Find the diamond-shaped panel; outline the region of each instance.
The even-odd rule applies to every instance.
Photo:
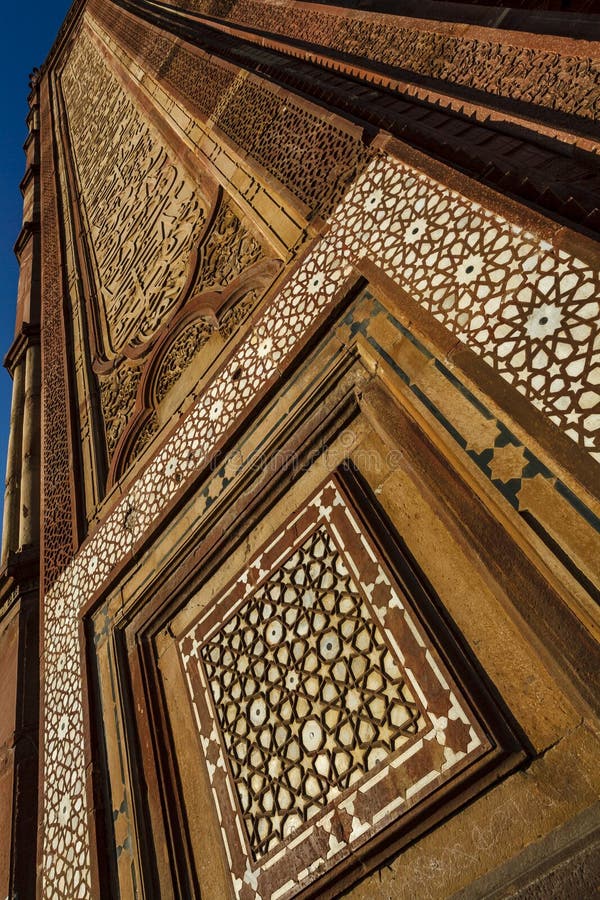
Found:
[[[424,726],[418,706],[328,530],[320,526],[266,581],[213,638],[200,651],[254,857],[266,853],[339,794],[397,750]]]

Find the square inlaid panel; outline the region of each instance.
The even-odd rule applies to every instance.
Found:
[[[339,480],[332,478],[289,520],[185,634],[179,645],[236,897],[278,899],[293,896],[327,872],[394,824],[401,824],[421,806],[425,817],[442,796],[498,750],[498,745],[432,644],[405,579],[389,565]]]

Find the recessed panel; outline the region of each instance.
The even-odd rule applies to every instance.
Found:
[[[430,641],[408,589],[401,584],[358,515],[341,483],[333,477],[274,536],[179,641],[179,646],[236,897],[291,897],[385,830],[399,823],[420,805],[429,812],[434,798],[495,749],[495,743]]]

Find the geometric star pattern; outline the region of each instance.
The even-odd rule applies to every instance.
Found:
[[[499,480],[505,483],[514,479],[521,479],[524,469],[528,464],[523,447],[509,443],[504,446],[495,448],[489,465],[491,476],[493,480]]]
[[[203,759],[206,765],[231,872],[234,894],[242,900],[294,896],[303,885],[339,862],[421,800],[485,756],[491,746],[476,717],[431,644],[415,614],[414,602],[395,582],[356,518],[337,480],[329,479],[247,564],[230,584],[178,638]]]
[[[349,262],[369,257],[426,310],[579,445],[600,461],[600,271],[540,239],[398,161],[391,164],[380,156],[347,194],[348,216],[338,220],[332,232],[345,241]]]
[[[202,649],[201,654],[254,857],[266,853],[384,759],[425,726],[419,708],[377,623],[373,620],[330,534],[323,527],[315,531],[269,578],[236,615]]]

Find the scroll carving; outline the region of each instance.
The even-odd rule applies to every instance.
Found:
[[[196,356],[208,341],[215,330],[214,326],[208,319],[203,317],[187,326],[177,337],[171,345],[160,366],[156,384],[155,397],[157,402],[162,401],[170,389],[180,378]]]
[[[160,143],[106,64],[90,37],[84,31],[72,51],[62,77],[62,83],[76,168],[89,229],[88,236],[97,266],[99,303],[104,356],[108,358],[124,353],[133,357],[151,340],[177,305],[188,278],[188,264],[192,249],[201,237],[207,218],[204,200]]]
[[[223,314],[219,321],[218,329],[220,334],[224,339],[228,339],[234,334],[256,305],[259,294],[257,290],[251,290],[246,294],[240,298],[238,302],[231,308]]]
[[[124,364],[108,375],[100,377],[100,392],[102,411],[104,419],[107,448],[111,456],[119,439],[131,416],[134,406],[141,373],[141,367],[133,368]]]
[[[128,420],[113,450],[109,480],[112,484],[120,478],[140,455],[172,413],[175,401],[168,399],[168,394],[185,375],[188,379],[184,389],[189,393],[193,391],[198,381],[251,314],[279,271],[280,263],[272,259],[261,259],[243,269],[242,274],[221,290],[204,292],[194,295],[172,321],[170,328],[158,341],[142,367],[133,408],[128,405],[127,414]],[[223,217],[216,215],[215,222],[227,221],[228,216]],[[203,282],[200,272],[195,284]],[[216,234],[223,234],[223,230],[217,229]],[[231,259],[229,265],[235,267]]]
[[[151,413],[146,419],[139,431],[134,442],[128,458],[128,463],[131,464],[139,457],[156,432],[158,431],[159,425],[158,417],[156,413]]]
[[[190,294],[195,295],[203,292],[222,288],[228,285],[246,269],[262,256],[262,250],[260,245],[245,228],[229,202],[224,200],[219,205],[215,216],[205,239],[198,248],[191,266],[193,274]]]

